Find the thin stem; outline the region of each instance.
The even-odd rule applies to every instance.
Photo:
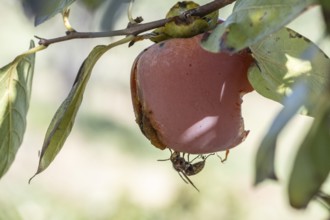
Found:
[[[206,4],[197,8],[189,10],[181,15],[179,16],[187,16],[187,14],[191,15],[192,16],[197,16],[202,17],[210,13],[226,6],[236,1],[237,0],[213,0],[215,1]]]
[[[33,54],[42,50],[46,49],[48,47],[44,45],[40,45],[35,47],[34,47],[17,56],[14,61],[15,62],[17,62],[23,58],[27,55]]]
[[[133,18],[132,13],[133,6],[134,2],[134,0],[131,0],[128,7],[127,13],[128,19],[130,23],[131,24],[132,24],[136,23]]]
[[[195,16],[202,17],[225,6],[234,2],[236,0],[214,0],[214,1],[194,9],[189,10],[176,17],[169,18],[141,24],[136,23],[130,25],[125,29],[103,32],[77,32],[73,31],[71,32],[67,32],[67,35],[55,38],[48,39],[37,37],[39,40],[39,45],[49,46],[51,44],[70,40],[74,39],[89,38],[97,38],[128,35],[133,35],[135,36],[143,32],[157,28],[163,26],[167,23],[175,19],[184,20],[190,16]]]
[[[75,30],[71,25],[69,21],[70,9],[66,9],[62,14],[62,17],[64,25],[68,32],[74,32]]]

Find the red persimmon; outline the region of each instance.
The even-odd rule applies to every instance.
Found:
[[[252,56],[246,51],[232,55],[225,53],[211,53],[201,48],[200,43],[202,34],[191,38],[172,39],[155,44],[142,52],[136,59],[133,65],[131,75],[131,91],[136,120],[145,136],[150,140],[153,145],[161,149],[169,148],[175,151],[196,154],[203,154],[226,150],[236,146],[244,140],[248,133],[245,129],[241,111],[242,96],[253,90],[247,78],[247,71],[253,60]]]

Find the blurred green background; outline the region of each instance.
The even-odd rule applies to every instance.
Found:
[[[281,136],[277,158],[280,183],[267,182],[257,187],[253,187],[255,153],[258,145],[281,106],[260,96],[254,92],[245,96],[242,108],[246,128],[251,131],[246,141],[231,151],[228,160],[222,165],[217,157],[210,157],[203,172],[191,178],[201,192],[184,183],[173,169],[170,162],[160,162],[156,160],[169,158],[169,152],[156,149],[144,138],[135,122],[131,103],[129,86],[130,68],[136,56],[151,43],[147,42],[138,42],[131,49],[125,45],[115,48],[102,57],[95,67],[73,130],[60,154],[46,171],[39,175],[28,185],[28,180],[36,172],[38,161],[38,152],[41,148],[46,130],[54,113],[69,91],[81,63],[95,45],[109,43],[118,38],[106,38],[69,41],[53,45],[38,54],[26,135],[14,163],[8,172],[0,181],[0,220],[58,220],[67,219],[78,220],[93,219],[97,220],[116,219],[154,219],[187,219],[266,220],[324,219],[327,215],[326,211],[316,203],[312,203],[305,212],[290,209],[286,196],[286,178],[291,168],[291,163],[299,143],[311,124],[312,118],[298,116],[292,121]],[[37,27],[33,27],[33,20],[26,17],[19,1],[1,0],[0,13],[3,17],[0,21],[0,66],[6,65],[17,55],[28,48],[29,41],[34,35],[47,38],[63,35],[65,31],[59,15]],[[319,8],[315,7],[293,22],[290,27],[314,41],[319,42],[322,49],[330,55],[330,43],[320,40],[324,29]],[[71,23],[79,31],[96,31],[100,29],[104,7],[92,12],[81,4],[74,4],[71,9]],[[134,16],[142,16],[146,22],[163,18],[168,10],[176,1],[136,0],[133,10]],[[128,23],[125,11],[114,24],[114,29],[124,29]],[[225,18],[230,13],[231,5],[220,12],[220,17]],[[209,1],[195,1],[201,4]]]

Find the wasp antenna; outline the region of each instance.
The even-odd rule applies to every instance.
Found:
[[[156,161],[167,161],[171,159],[169,158],[167,159],[159,159]]]
[[[182,174],[191,185],[199,192],[201,192],[199,190],[190,179],[186,174],[182,172]],[[185,182],[186,182],[186,181],[185,180]]]
[[[198,158],[201,157],[203,158],[202,155],[197,155],[195,158],[190,161],[188,156],[188,161],[190,163],[191,163]],[[188,154],[189,157],[190,154]]]
[[[183,177],[186,177],[187,178],[185,174],[182,172],[178,172],[179,175],[183,181],[187,184],[189,184],[189,182]]]

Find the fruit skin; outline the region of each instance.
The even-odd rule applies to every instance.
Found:
[[[136,123],[139,125],[140,129],[145,136],[149,139],[152,144],[158,148],[162,149],[166,149],[166,145],[159,140],[157,130],[154,129],[152,124],[149,119],[148,114],[144,112],[145,108],[142,106],[140,98],[138,92],[139,94],[139,88],[136,78],[136,69],[134,69],[138,66],[136,65],[139,58],[143,53],[143,51],[136,59],[133,65],[132,71],[131,74],[131,94],[133,106],[134,111],[136,119]]]
[[[203,154],[226,150],[236,146],[244,140],[248,133],[245,129],[241,111],[242,96],[253,90],[247,79],[247,69],[253,61],[252,56],[247,52],[231,55],[223,53],[215,54],[203,50],[199,44],[202,36],[198,35],[192,38],[182,39],[172,39],[153,45],[141,53],[134,62],[131,75],[131,86],[133,105],[137,122],[145,136],[150,140],[153,145],[161,149],[170,148],[176,151],[197,154]]]
[[[164,27],[157,28],[153,32],[154,36],[149,39],[156,43],[172,38],[188,38],[215,28],[218,22],[218,16],[219,14],[217,10],[201,18],[193,16],[186,18],[184,21],[180,20],[176,20],[166,23]],[[175,4],[169,11],[166,15],[166,18],[169,18],[181,15],[183,13],[188,10],[200,7],[200,5],[192,1],[182,1]]]

